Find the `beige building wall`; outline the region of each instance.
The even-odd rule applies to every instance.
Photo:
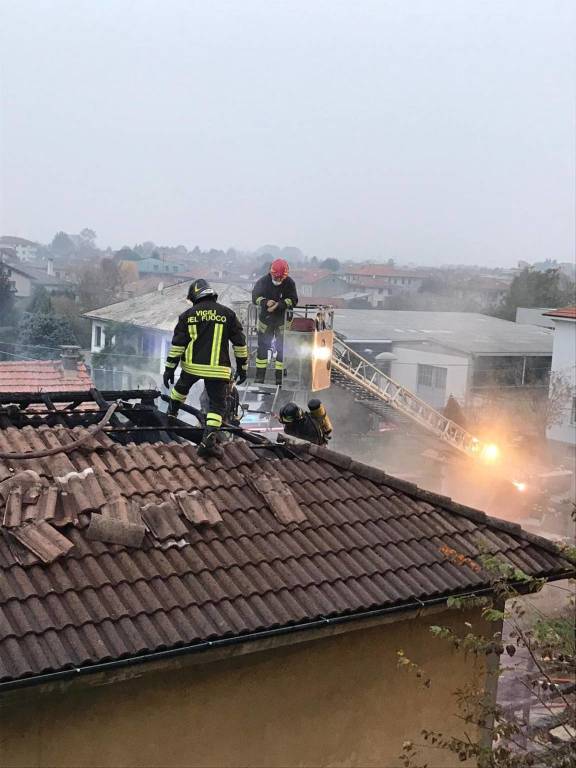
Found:
[[[100,685],[65,686],[62,690],[44,694],[37,688],[5,694],[0,700],[0,764],[3,768],[41,766],[168,766],[175,768],[186,766],[399,766],[398,756],[405,740],[419,741],[420,728],[439,729],[453,734],[462,732],[462,723],[455,718],[454,691],[472,678],[474,661],[455,654],[446,642],[431,637],[429,624],[457,624],[463,632],[471,614],[443,614],[379,626],[209,663],[198,663],[200,655],[174,660],[158,672],[135,667],[138,677]],[[411,673],[397,668],[398,649],[423,665],[433,680],[429,689],[419,684]],[[435,752],[427,754],[432,766],[462,765],[454,755]]]

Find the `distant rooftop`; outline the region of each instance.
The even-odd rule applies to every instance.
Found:
[[[15,236],[5,235],[0,237],[0,245],[9,246],[37,246],[38,243],[31,241],[27,239]]]
[[[40,284],[46,286],[55,286],[60,287],[63,289],[70,288],[70,284],[55,275],[49,275],[48,272],[37,267],[33,267],[20,262],[16,264],[11,263],[7,266],[13,271],[19,273]]]
[[[337,309],[335,317],[335,329],[347,339],[368,341],[385,340],[397,343],[433,341],[444,347],[468,354],[483,355],[516,355],[523,354],[548,356],[552,354],[553,330],[529,325],[522,325],[477,313],[380,310],[369,310]]]
[[[154,291],[88,312],[85,317],[107,321],[127,323],[137,326],[165,332],[172,332],[179,315],[189,307],[186,298],[190,282],[185,282],[165,288],[161,291]],[[250,292],[244,288],[226,283],[211,282],[212,287],[217,291],[220,301],[224,304],[230,305],[236,302],[247,302],[251,300]]]
[[[571,306],[545,312],[545,315],[550,317],[562,319],[567,319],[576,320],[576,306]]]
[[[94,385],[85,365],[82,361],[78,363],[76,369],[65,370],[61,360],[21,360],[23,361],[0,362],[0,393],[26,393],[75,391],[90,390]]]

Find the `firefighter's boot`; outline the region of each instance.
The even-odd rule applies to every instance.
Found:
[[[212,457],[221,458],[223,455],[223,451],[218,442],[218,429],[214,427],[206,427],[204,431],[202,440],[198,447],[197,452],[199,456],[205,458]]]
[[[263,384],[265,381],[266,369],[267,368],[263,367],[262,368],[258,367],[256,370],[255,381],[255,383],[259,384]]]

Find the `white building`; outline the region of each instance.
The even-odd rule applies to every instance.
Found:
[[[551,440],[576,446],[576,306],[549,311],[546,315],[554,320],[555,326],[553,345],[550,392],[551,397],[558,397],[558,392],[561,391],[563,400],[556,421],[548,427],[547,436]],[[570,391],[565,395],[566,386]]]
[[[495,391],[517,393],[522,389],[546,385],[551,363],[553,332],[548,329],[515,323],[476,313],[378,310],[338,310],[335,314],[335,328],[348,344],[365,357],[375,362],[385,373],[435,407],[442,408],[451,394],[464,406],[473,405]]]
[[[21,261],[29,261],[35,259],[39,247],[40,247],[38,243],[19,237],[6,235],[0,237],[0,246],[14,249],[17,256]]]

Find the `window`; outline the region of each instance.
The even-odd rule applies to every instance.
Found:
[[[94,346],[98,348],[102,347],[102,327],[98,325],[95,326]]]
[[[419,364],[418,367],[418,386],[428,387],[436,389],[440,389],[444,390],[446,386],[447,374],[447,368],[443,367]]]

